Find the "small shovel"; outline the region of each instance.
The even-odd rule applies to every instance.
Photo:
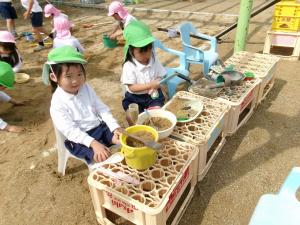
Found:
[[[93,170],[94,170],[107,164],[113,164],[121,162],[124,158],[124,155],[122,153],[118,152],[116,153],[115,153],[108,158],[104,161],[99,163],[95,163],[91,166],[89,167]]]
[[[155,150],[159,150],[163,148],[163,144],[155,142],[156,141],[146,141],[139,137],[133,134],[131,134],[125,130],[123,129],[119,129],[120,132],[128,137],[130,137],[136,140],[141,142],[146,146],[150,148]]]

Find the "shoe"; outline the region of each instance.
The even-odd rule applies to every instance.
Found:
[[[46,48],[44,47],[46,46],[39,45],[32,50],[35,52],[40,51]]]

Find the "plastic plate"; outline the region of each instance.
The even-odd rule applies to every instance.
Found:
[[[191,98],[178,97],[174,98],[173,98],[162,107],[163,109],[171,111],[168,108],[168,107],[176,98],[183,99],[187,101],[184,104],[183,108],[189,108],[189,106],[191,110],[196,111],[195,115],[191,116],[193,117],[185,118],[178,118],[177,116],[177,122],[182,123],[184,123],[192,121],[198,117],[199,115],[203,110],[203,104],[199,99]]]
[[[25,83],[25,82],[29,81],[30,77],[28,74],[24,73],[16,73],[15,76],[15,82],[21,84],[21,83]]]

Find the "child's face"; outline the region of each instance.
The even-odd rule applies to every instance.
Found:
[[[11,51],[6,49],[2,46],[0,44],[0,54],[4,54],[7,55],[11,54]]]
[[[122,18],[120,17],[118,13],[116,13],[112,15],[114,19],[118,21],[122,21]]]
[[[1,85],[0,86],[0,91],[3,91],[7,88]]]
[[[85,80],[85,76],[83,71],[82,70],[80,65],[72,65],[68,67],[67,66],[63,66],[63,71],[60,77],[57,82],[60,87],[65,91],[71,94],[77,94],[81,86],[84,84]]]
[[[150,48],[146,51],[142,52],[141,53],[140,48],[133,48],[132,51],[132,53],[135,59],[139,62],[144,65],[147,65],[149,62],[152,55],[152,49]]]

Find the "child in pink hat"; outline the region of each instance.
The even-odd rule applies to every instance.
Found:
[[[19,52],[16,46],[15,38],[14,37],[10,32],[6,31],[0,31],[0,61],[6,62],[7,63],[12,67],[14,72],[18,72],[21,68],[23,64],[23,62]]]
[[[116,27],[115,27],[113,31],[110,35],[110,39],[117,39],[117,37],[122,35],[123,33],[123,29],[132,21],[136,20],[136,18],[129,14],[126,8],[125,9],[121,2],[117,1],[113,1],[109,6],[108,11],[108,16],[112,16],[114,19],[118,21],[118,23]]]
[[[57,18],[62,17],[66,18],[67,20],[69,19],[67,15],[63,13],[53,5],[51,4],[46,4],[44,8],[44,16],[47,18],[51,18],[53,19],[52,24],[54,24],[54,22]],[[55,37],[55,30],[54,28],[51,32],[52,37]]]
[[[74,47],[78,52],[83,53],[84,51],[84,49],[78,40],[78,39],[71,35],[70,28],[71,30],[71,24],[69,20],[64,17],[59,17],[54,20],[54,28],[56,32],[56,36],[54,39],[53,44],[53,48],[56,48],[61,47],[66,45]]]

